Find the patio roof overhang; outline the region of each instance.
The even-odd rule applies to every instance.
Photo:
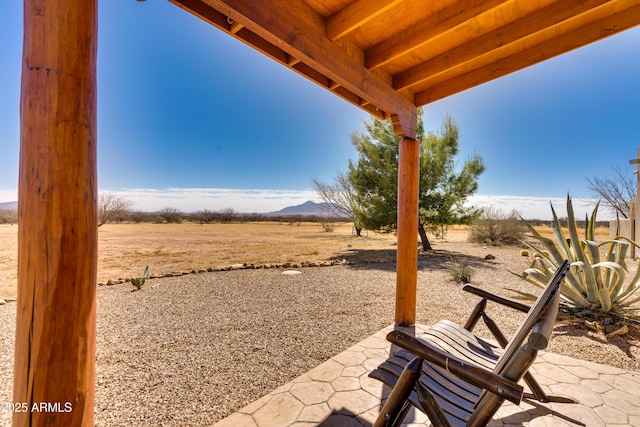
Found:
[[[413,109],[484,83],[601,39],[640,24],[640,3],[634,0],[445,0],[434,2],[414,0],[297,0],[256,2],[252,0],[169,0],[175,4],[373,115],[383,119],[397,115],[403,125],[400,135],[411,134],[410,120]]]
[[[397,133],[403,137],[400,148],[396,323],[415,323],[417,205],[419,144],[415,139],[415,108],[489,81],[640,24],[640,0],[444,0],[436,2],[417,0],[171,0],[171,1],[377,117],[393,119]],[[14,425],[93,425],[93,402],[95,382],[95,327],[97,248],[96,65],[97,41],[97,0],[24,0],[24,36],[21,105],[21,136],[19,186],[18,291],[15,355],[14,401],[32,404],[40,402],[70,402],[74,411],[54,413],[14,413]]]

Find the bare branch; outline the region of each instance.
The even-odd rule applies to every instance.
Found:
[[[612,166],[613,174],[609,177],[597,177],[587,178],[588,186],[594,197],[601,199],[605,207],[611,212],[619,215],[623,218],[629,218],[631,210],[631,200],[636,197],[636,180],[632,173],[627,169]]]
[[[124,198],[108,192],[100,193],[98,204],[98,226],[101,226],[108,222],[123,218],[130,214],[132,206],[132,202]]]
[[[315,179],[313,181],[316,190],[324,202],[327,209],[332,215],[346,217],[352,220],[356,218],[354,208],[357,204],[356,199],[356,194],[346,174],[340,172],[337,176],[334,184],[330,184],[322,183]]]

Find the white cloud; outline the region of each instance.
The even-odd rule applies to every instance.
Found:
[[[18,197],[16,189],[10,189],[2,187],[0,187],[0,203],[17,201]]]
[[[258,212],[260,213],[276,211],[288,206],[301,204],[309,200],[320,201],[316,192],[312,190],[276,190],[254,189],[193,188],[168,188],[162,189],[140,188],[109,190],[113,194],[127,198],[134,203],[134,209],[146,211],[157,211],[169,206],[187,212],[193,212],[205,209],[214,210],[220,210],[226,208],[232,208],[239,212],[250,213]]]
[[[216,210],[231,208],[244,213],[260,213],[277,211],[285,207],[301,204],[309,200],[321,202],[315,190],[283,190],[249,189],[199,188],[166,188],[162,189],[146,188],[127,188],[116,190],[105,190],[126,198],[134,203],[134,209],[146,211],[156,211],[168,207],[173,207],[185,212],[193,212],[205,209]],[[515,208],[525,219],[537,219],[548,220],[552,219],[550,203],[552,203],[559,218],[567,216],[565,198],[554,198],[522,196],[479,194],[469,198],[468,204],[478,206],[493,206],[508,214]],[[596,199],[575,198],[573,203],[575,214],[579,220],[591,213],[595,205]],[[0,187],[0,202],[17,201],[17,190]],[[599,210],[598,220],[615,219],[602,206]]]

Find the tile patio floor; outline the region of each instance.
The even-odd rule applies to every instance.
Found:
[[[367,374],[387,358],[391,346],[384,338],[394,327],[389,326],[251,404],[216,424],[217,427],[231,427],[338,426],[353,427],[372,426],[389,391],[381,382],[368,378]],[[541,403],[524,401],[518,406],[506,401],[489,426],[640,426],[640,373],[548,353],[541,352],[531,369],[544,391],[576,399],[579,404]],[[430,425],[425,415],[413,408],[405,420],[406,426],[419,426]],[[420,334],[427,327],[416,324],[415,333]],[[409,333],[414,330],[401,329]]]

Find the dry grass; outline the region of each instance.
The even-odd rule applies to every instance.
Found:
[[[374,249],[395,249],[395,235],[370,232],[363,238],[352,237],[352,224],[337,224],[333,233],[324,232],[320,223],[293,223],[260,222],[255,223],[198,225],[189,223],[179,224],[108,224],[99,228],[98,283],[111,279],[141,276],[147,264],[153,274],[226,266],[237,263],[277,263],[328,260],[338,258],[342,255],[349,257],[354,250],[365,250],[361,257],[376,261]],[[17,270],[17,227],[0,225],[0,297],[16,296]]]
[[[0,224],[0,298],[5,297],[16,297],[17,270],[17,226]]]
[[[99,228],[98,283],[113,279],[141,276],[146,266],[155,274],[220,267],[238,263],[257,264],[331,260],[344,258],[354,262],[387,260],[395,256],[396,235],[369,232],[362,238],[352,237],[352,224],[336,224],[334,233],[325,232],[319,223],[297,223],[260,222],[254,223],[197,225],[188,223],[180,224],[108,224]],[[17,226],[0,225],[0,297],[16,297],[17,269]],[[445,241],[466,241],[467,227],[457,226],[450,229]],[[606,240],[608,236],[608,228],[599,228],[598,237]],[[539,231],[547,236],[552,234],[551,227],[538,227]]]

